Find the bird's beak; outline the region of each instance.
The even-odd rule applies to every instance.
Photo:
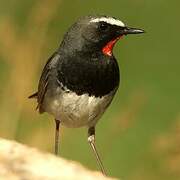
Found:
[[[146,32],[145,31],[141,29],[135,28],[126,27],[123,29],[123,33],[124,35],[131,34],[138,34]]]

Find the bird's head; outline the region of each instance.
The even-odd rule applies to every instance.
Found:
[[[66,34],[64,38],[62,45],[66,45],[66,49],[68,47],[67,46],[73,50],[86,52],[91,51],[93,52],[100,51],[104,54],[108,56],[112,56],[112,51],[115,44],[119,39],[125,35],[132,34],[137,34],[142,33],[145,31],[144,30],[136,28],[131,28],[127,26],[121,21],[115,18],[106,16],[87,16],[80,18],[77,22],[72,25]]]

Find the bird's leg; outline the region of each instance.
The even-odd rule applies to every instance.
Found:
[[[88,141],[91,147],[96,158],[98,164],[100,168],[102,173],[105,175],[106,175],[106,173],[103,165],[99,155],[96,148],[95,141],[95,127],[90,127],[88,130]]]
[[[60,120],[55,119],[56,128],[55,133],[55,155],[58,155],[59,149],[59,130],[60,124]]]

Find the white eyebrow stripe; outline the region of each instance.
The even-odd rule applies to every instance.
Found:
[[[91,20],[90,22],[105,22],[109,24],[118,26],[125,27],[125,24],[121,21],[120,20],[109,17],[99,17],[101,18],[96,18]]]

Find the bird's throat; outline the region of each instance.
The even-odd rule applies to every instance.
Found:
[[[112,56],[113,52],[113,48],[116,43],[119,39],[123,37],[122,35],[108,42],[102,49],[103,54],[107,55],[108,56]]]

